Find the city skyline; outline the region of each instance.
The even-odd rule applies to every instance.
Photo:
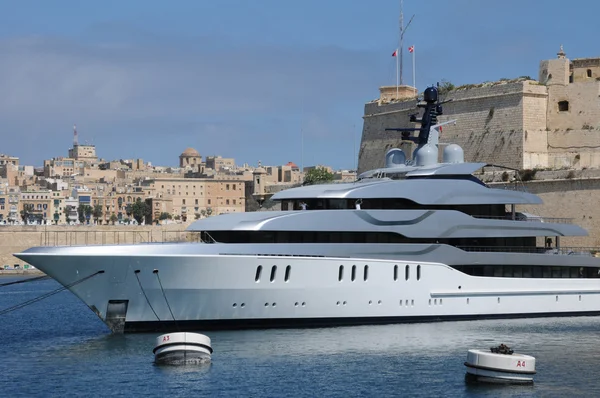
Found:
[[[23,164],[41,165],[41,160],[65,154],[72,142],[72,124],[77,123],[81,141],[101,147],[100,156],[107,159],[142,158],[155,164],[174,165],[177,154],[190,145],[204,156],[211,153],[234,158],[240,163],[286,164],[290,160],[300,165],[326,164],[338,169],[355,169],[361,135],[364,104],[377,97],[378,86],[395,84],[395,61],[390,55],[397,46],[399,0],[352,4],[340,1],[292,4],[264,0],[259,6],[241,1],[203,2],[182,1],[168,6],[155,1],[143,2],[88,4],[65,0],[60,7],[40,1],[13,4],[0,15],[0,49],[4,53],[0,70],[0,126],[1,152],[20,157]],[[404,1],[404,16],[417,15],[404,38],[404,47],[415,45],[418,89],[446,78],[457,85],[529,75],[535,78],[540,60],[554,57],[561,43],[570,58],[594,56],[586,39],[600,5],[574,1],[568,8],[554,0],[543,5],[512,1],[477,3],[465,0],[452,2],[432,1],[424,5],[408,0]],[[410,81],[411,68],[405,51],[404,82]]]

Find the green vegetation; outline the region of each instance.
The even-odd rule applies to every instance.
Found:
[[[91,206],[83,204],[78,205],[78,216],[79,220],[82,224],[86,223],[86,220],[89,220],[93,212],[93,208]]]
[[[326,168],[322,167],[316,167],[312,169],[305,173],[304,181],[304,185],[309,185],[320,184],[329,182],[333,181],[334,177],[333,173],[329,172]]]
[[[23,210],[20,211],[21,219],[22,217],[23,222],[27,222],[28,221],[32,218],[34,209],[34,205],[32,204],[24,204],[23,206]]]
[[[439,84],[439,89],[438,91],[440,95],[444,95],[452,91],[456,88],[454,84],[444,79],[442,79],[442,80]]]
[[[143,201],[138,197],[135,202],[127,206],[131,206],[131,213],[134,219],[140,224],[144,221],[146,217],[151,215],[151,209],[145,201]]]
[[[172,219],[172,215],[166,212],[162,212],[159,217],[159,220],[163,220]]]
[[[96,204],[98,205],[94,205],[93,209],[92,214],[94,218],[96,223],[98,223],[98,221],[103,215],[103,210],[102,205]]]

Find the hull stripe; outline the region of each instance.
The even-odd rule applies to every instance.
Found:
[[[171,331],[178,328],[183,331],[230,330],[253,329],[286,328],[310,328],[367,325],[434,322],[445,321],[530,318],[553,317],[594,316],[600,316],[600,310],[596,311],[573,312],[554,312],[536,313],[465,315],[423,316],[402,316],[368,317],[324,318],[289,318],[267,319],[236,319],[177,321],[147,321],[125,322],[124,333],[156,332]]]

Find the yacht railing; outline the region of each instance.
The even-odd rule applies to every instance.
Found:
[[[546,223],[571,224],[573,223],[574,218],[566,218],[544,217],[539,216],[533,217],[530,216],[526,217],[521,217],[517,216],[513,221],[537,222]],[[507,214],[506,216],[498,216],[476,215],[472,215],[472,217],[477,218],[485,219],[502,220],[513,220],[511,215]]]
[[[506,246],[458,246],[456,247],[462,250],[472,252],[490,252],[513,253],[526,253],[537,254],[560,255],[576,255],[583,256],[600,257],[600,248],[596,247],[595,248],[589,247],[564,247],[556,248],[534,247]]]
[[[92,230],[78,230],[44,231],[39,233],[39,241],[34,243],[33,240],[30,245],[49,246],[70,246],[93,245],[123,245],[155,243],[201,242],[200,233],[191,231],[181,230],[169,231],[171,230],[142,230],[131,229],[127,230],[100,231]],[[19,236],[18,232],[10,232]],[[22,234],[28,234],[26,231]]]

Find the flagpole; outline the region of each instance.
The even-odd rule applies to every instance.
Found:
[[[416,87],[416,77],[415,60],[415,48],[413,44],[412,58],[412,62],[413,76],[413,87],[417,88]]]
[[[399,62],[399,55],[398,53],[399,49],[396,49],[396,70],[397,68],[396,75],[396,100],[398,100],[399,96],[399,84],[400,79]]]

